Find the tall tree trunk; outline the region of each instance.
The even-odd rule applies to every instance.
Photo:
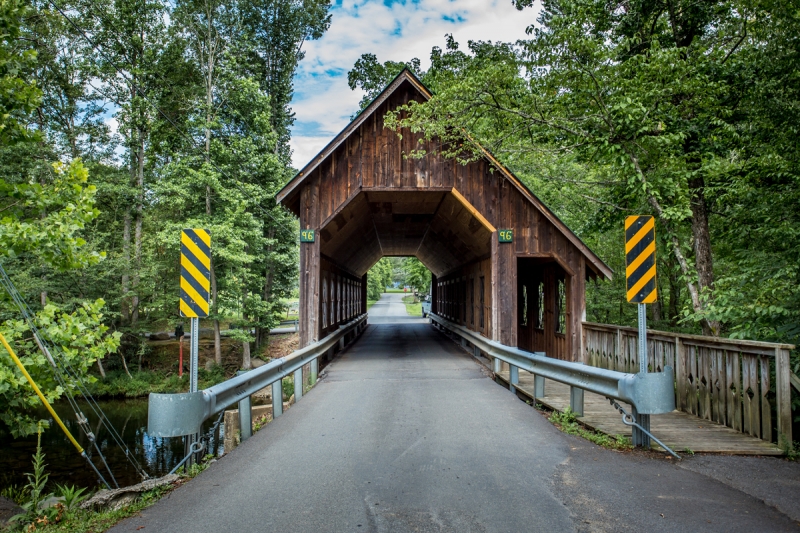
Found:
[[[246,339],[243,343],[243,350],[242,369],[247,370],[251,369],[251,357],[250,342]]]
[[[144,133],[140,128],[139,133],[139,139],[137,169],[136,179],[137,197],[134,244],[135,250],[135,260],[132,284],[132,289],[134,293],[132,300],[132,306],[131,325],[135,326],[138,320],[139,310],[139,302],[138,287],[140,279],[140,274],[142,255],[142,234],[143,214],[144,192]]]
[[[269,302],[272,298],[272,290],[274,279],[274,264],[271,256],[273,249],[272,241],[274,238],[275,232],[275,228],[270,228],[267,233],[269,244],[266,251],[266,257],[267,266],[264,284],[264,289],[263,296],[264,302]],[[257,349],[260,349],[265,340],[268,345],[269,337],[269,329],[260,327],[256,329],[257,345]]]
[[[123,325],[130,323],[130,303],[128,294],[130,291],[131,248],[131,232],[133,219],[129,207],[125,212],[123,226],[123,271],[121,281],[122,298],[121,299],[121,316]],[[137,167],[136,154],[134,150],[135,140],[131,143],[130,166],[130,185],[134,186],[136,182],[136,171]],[[132,90],[132,98],[135,97],[135,90]],[[132,127],[131,131],[132,135],[134,131]]]
[[[671,258],[667,263],[667,273],[669,288],[668,318],[671,326],[676,327],[678,322],[679,316],[681,292],[681,287],[677,265],[675,264],[674,259]]]
[[[220,365],[222,364],[221,343],[221,336],[219,320],[215,319],[213,320],[214,334],[214,351],[216,364]],[[214,262],[212,257],[211,264],[211,295],[213,303],[212,308],[212,312],[215,317],[218,313],[217,282],[214,270]]]
[[[97,361],[98,369],[102,378],[106,378],[106,374],[103,366],[101,358],[98,358]]]
[[[693,178],[689,183],[691,194],[692,228],[693,240],[693,246],[695,254],[695,263],[698,276],[698,283],[700,294],[709,301],[713,298],[713,287],[714,281],[713,266],[708,217],[708,208],[704,193],[704,178]],[[704,335],[720,336],[720,322],[704,320],[702,324]]]
[[[128,369],[126,361],[124,354],[122,350],[120,350],[119,353],[123,366],[125,372],[128,376],[128,377],[132,379],[132,377]]]

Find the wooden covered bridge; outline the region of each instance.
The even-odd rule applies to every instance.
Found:
[[[366,309],[366,273],[382,256],[416,256],[433,274],[432,311],[504,344],[547,353],[552,356],[575,361],[581,358],[581,321],[585,319],[585,282],[595,277],[610,278],[613,272],[511,172],[486,152],[483,159],[464,165],[442,157],[435,142],[419,143],[420,135],[404,131],[402,137],[383,127],[383,117],[389,111],[412,100],[423,101],[431,96],[428,90],[406,69],[304,168],[278,193],[278,200],[299,216],[301,228],[317,230],[315,241],[300,244],[300,334],[302,346],[325,336],[328,331]],[[404,158],[404,154],[423,147],[427,154],[421,159]],[[501,230],[512,230],[510,242],[501,242]]]
[[[524,184],[485,150],[483,158],[465,165],[442,157],[436,141],[421,141],[421,136],[405,130],[401,136],[383,126],[386,113],[412,100],[424,101],[432,95],[413,74],[405,70],[277,194],[277,199],[299,217],[301,229],[314,231],[314,238],[300,244],[300,347],[313,343],[367,309],[367,272],[382,256],[415,256],[433,273],[432,312],[503,344],[561,359],[632,372],[637,364],[635,336],[625,330],[585,324],[585,289],[588,279],[611,279],[612,271],[553,213]],[[692,429],[694,450],[781,454],[775,443],[778,435],[791,437],[788,346],[722,342],[666,335],[667,342],[656,334],[650,343],[656,372],[667,364],[675,368],[678,415],[664,430],[679,436]],[[723,433],[697,435],[697,417],[714,422]],[[586,413],[602,409],[602,416],[617,417],[601,397],[593,408],[591,398]],[[549,403],[557,408],[565,402],[555,397],[560,389],[553,386]],[[403,156],[421,147],[427,155],[417,160]],[[526,393],[523,379],[518,390]]]

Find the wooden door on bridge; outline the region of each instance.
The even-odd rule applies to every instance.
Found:
[[[482,159],[463,165],[440,155],[437,141],[420,141],[420,135],[404,130],[401,135],[382,126],[385,113],[413,100],[424,101],[432,95],[413,74],[406,69],[278,193],[277,199],[299,217],[301,229],[316,229],[315,241],[300,243],[300,346],[319,340],[342,323],[366,310],[366,273],[382,256],[416,256],[433,274],[432,311],[503,344],[541,351],[560,359],[581,360],[581,322],[585,314],[585,284],[588,279],[611,278],[612,271],[515,176],[487,151]],[[531,313],[540,313],[536,297],[541,289],[543,322],[533,322]],[[501,242],[499,230],[514,230],[511,242]],[[427,154],[418,160],[403,155],[422,148]]]

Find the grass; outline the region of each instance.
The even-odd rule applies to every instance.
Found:
[[[415,316],[422,317],[422,310],[421,303],[413,294],[403,297],[403,302],[406,307],[407,314],[411,316]]]
[[[378,300],[368,300],[368,302],[367,309],[368,309],[374,305]]]
[[[383,292],[388,293],[402,293],[407,292],[402,289],[394,288],[390,289],[387,289]]]
[[[106,378],[98,378],[96,382],[89,384],[90,391],[94,396],[101,397],[133,398],[146,396],[151,393],[171,393],[188,391],[189,383],[189,376],[187,372],[181,379],[177,374],[172,372],[152,371],[132,372],[130,378],[123,371],[108,372]],[[198,380],[200,390],[209,387],[225,380],[225,370],[220,366],[214,366],[210,371],[203,368],[198,368]]]
[[[150,491],[145,492],[131,504],[115,511],[108,510],[96,511],[77,509],[68,510],[65,508],[59,511],[58,516],[52,520],[48,519],[26,526],[24,530],[46,533],[97,533],[105,531],[126,518],[136,515],[142,510],[148,507],[173,490],[178,484],[158,487]],[[201,463],[193,465],[181,477],[185,479],[193,478],[203,471],[208,467],[213,456],[207,455]],[[5,528],[0,527],[0,531],[6,532],[19,531],[19,527],[12,525]]]
[[[603,433],[589,430],[579,423],[574,412],[569,407],[563,412],[553,411],[548,420],[562,431],[568,434],[579,436],[593,443],[606,448],[617,450],[629,450],[633,448],[630,439],[621,435],[617,435],[613,437]]]

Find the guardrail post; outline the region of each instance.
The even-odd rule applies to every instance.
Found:
[[[280,379],[272,383],[272,397],[273,415],[273,419],[275,419],[283,413],[282,386],[282,380]]]
[[[460,339],[461,345],[462,347],[466,348],[467,346],[467,340],[465,338],[461,337]]]
[[[252,436],[251,397],[247,397],[239,402],[238,402],[240,433],[240,443]]]
[[[345,336],[343,336],[339,339],[338,344],[339,348],[339,352],[341,352],[344,350],[345,346]]]
[[[578,387],[572,386],[570,388],[570,408],[576,416],[583,416],[584,412],[584,390]]]
[[[501,366],[502,362],[499,358],[495,357],[493,360],[493,371],[495,374],[499,374],[501,370]]]
[[[252,421],[251,398],[249,396],[238,402],[238,413],[240,429],[240,443],[252,436]],[[247,372],[239,370],[236,375],[241,375]]]
[[[314,358],[310,363],[310,379],[312,387],[316,383],[318,378],[319,358]]]
[[[509,380],[510,384],[509,388],[512,393],[516,393],[516,386],[519,382],[519,368],[513,365],[509,365],[510,376]]]
[[[534,399],[544,398],[545,394],[545,378],[542,376],[534,375]]]
[[[303,378],[303,366],[294,371],[294,390],[295,402],[297,402],[302,398],[303,394],[304,383]]]

